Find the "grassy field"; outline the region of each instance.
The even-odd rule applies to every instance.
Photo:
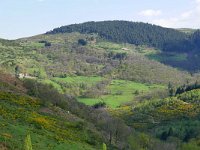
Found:
[[[187,60],[187,55],[186,54],[182,54],[178,53],[180,54],[176,53],[159,53],[161,54],[157,53],[159,54],[150,54],[146,55],[148,58],[156,60],[161,62],[164,61],[183,61]]]
[[[102,78],[100,77],[94,77],[78,76],[70,76],[72,77],[61,78],[57,77],[53,78],[50,80],[46,80],[46,83],[50,83],[51,84],[62,93],[66,93],[74,96],[78,96],[83,92],[85,92],[86,91],[82,88],[85,87],[91,87],[97,83],[98,82],[102,80]],[[64,85],[66,86],[63,86]]]
[[[86,83],[90,85],[97,83],[97,82],[102,80],[102,77],[96,76],[97,77],[93,76],[95,77],[81,76],[76,76],[70,77],[71,76],[64,78],[57,78],[59,77],[53,78],[53,80],[63,82],[72,83],[70,84],[75,84]]]
[[[45,84],[49,84],[53,86],[55,88],[61,93],[63,93],[63,91],[60,85],[57,83],[49,79],[44,79],[46,80],[41,80],[41,82]]]
[[[123,104],[131,101],[135,99],[133,98],[138,95],[143,94],[150,91],[151,90],[160,88],[164,88],[164,86],[156,85],[151,85],[134,82],[130,81],[120,80],[113,80],[109,86],[107,88],[110,92],[110,94],[108,95],[104,95],[99,98],[79,98],[78,100],[88,105],[93,105],[101,101],[105,102],[107,105],[108,106],[114,108],[118,107]]]
[[[127,53],[139,53],[143,55],[157,54],[159,51],[160,50],[143,45],[138,46],[131,44],[126,43],[122,44],[109,42],[101,41],[103,42],[99,42],[94,45],[89,45],[89,47],[100,49],[103,49],[107,51],[117,52],[122,53],[126,52]]]
[[[40,80],[41,82],[46,84],[50,84],[55,88],[61,93],[66,93],[75,96],[80,96],[81,91],[86,91],[81,87],[84,86],[90,87],[94,85],[98,82],[102,80],[103,78],[98,76],[94,77],[78,76],[69,76],[65,78],[62,78],[56,77],[49,79],[42,79]],[[61,86],[64,85],[65,85],[65,87]]]
[[[110,94],[104,95],[99,96],[101,97],[95,98],[88,98],[86,97],[82,98],[81,93],[86,91],[82,89],[82,85],[84,85],[87,87],[91,87],[103,80],[105,80],[105,78],[98,76],[91,77],[81,76],[70,76],[72,77],[60,78],[56,77],[51,79],[47,79],[42,81],[44,83],[50,84],[55,87],[58,91],[62,93],[75,94],[78,99],[78,101],[86,104],[87,105],[93,105],[101,101],[105,102],[109,107],[114,108],[118,107],[123,104],[133,101],[135,96],[139,96],[156,89],[165,88],[165,86],[153,84],[147,84],[130,81],[122,80],[112,80],[110,84],[105,87],[105,89]],[[68,86],[64,88],[60,85],[65,84]]]

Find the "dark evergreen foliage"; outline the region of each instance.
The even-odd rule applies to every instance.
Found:
[[[190,53],[195,52],[199,52],[200,44],[200,30],[198,30],[195,32],[187,38],[185,39],[180,40],[176,41],[175,40],[170,42],[165,43],[163,47],[164,52],[165,51],[178,52],[188,52]]]
[[[200,47],[200,29],[193,33],[195,34],[189,35],[187,34],[174,29],[166,28],[146,23],[137,22],[121,21],[103,21],[99,22],[88,22],[80,24],[74,24],[57,28],[49,32],[46,33],[48,34],[67,33],[77,32],[85,34],[97,33],[100,37],[115,42],[124,43],[128,43],[138,45],[145,45],[152,46],[158,48],[159,48],[164,51],[177,52],[189,52],[194,50],[198,50]]]
[[[43,41],[39,41],[39,43],[44,43],[45,45],[45,47],[50,47],[51,45],[51,43],[47,41],[41,40]]]
[[[97,109],[97,108],[101,108],[106,107],[106,103],[104,102],[98,102],[100,103],[96,103],[93,107]]]
[[[68,33],[74,32],[87,33],[95,33],[99,35],[101,37],[111,41],[118,42],[129,43],[137,45],[147,45],[162,48],[168,43],[175,42],[173,41],[179,42],[183,42],[187,39],[187,35],[186,34],[173,29],[165,28],[158,26],[150,24],[142,23],[138,22],[118,21],[104,21],[100,22],[88,22],[81,24],[75,24],[54,29],[46,34]]]
[[[177,88],[176,93],[177,94],[181,94],[185,92],[194,90],[195,89],[200,89],[200,84],[197,82],[193,83],[195,84],[185,85],[184,83],[184,85]]]
[[[198,48],[196,49],[200,48],[200,30],[198,30],[195,32],[194,33],[191,37],[191,41],[194,46],[195,44],[195,48]]]
[[[87,45],[87,41],[83,39],[79,39],[78,42],[78,44],[83,46]]]

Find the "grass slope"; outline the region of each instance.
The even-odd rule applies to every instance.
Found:
[[[58,107],[52,106],[47,107],[42,105],[39,99],[33,98],[28,96],[24,93],[25,89],[21,88],[21,82],[11,77],[3,75],[3,78],[1,74],[0,83],[0,143],[3,143],[4,147],[11,150],[19,150],[23,149],[24,141],[27,134],[30,133],[32,141],[33,149],[37,149],[68,150],[92,150],[99,149],[102,142],[99,143],[99,139],[101,142],[101,138],[95,130],[88,127],[88,123],[76,116]],[[91,144],[91,138],[95,143]],[[17,86],[12,86],[17,83]],[[92,144],[96,143],[95,145]]]

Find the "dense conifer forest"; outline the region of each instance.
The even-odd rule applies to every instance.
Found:
[[[49,34],[64,33],[79,32],[84,34],[91,33],[95,33],[102,37],[106,39],[114,42],[127,43],[138,45],[147,45],[151,46],[165,49],[166,48],[166,44],[176,41],[177,42],[181,42],[188,39],[187,35],[174,29],[170,29],[150,24],[147,24],[139,22],[117,21],[104,21],[102,22],[89,22],[81,24],[75,24],[58,28],[46,33]]]

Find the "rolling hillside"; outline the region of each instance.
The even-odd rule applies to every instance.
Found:
[[[23,82],[15,78],[8,74],[2,73],[0,75],[0,126],[0,146],[6,149],[17,150],[23,150],[25,145],[24,140],[27,135],[31,135],[33,149],[55,149],[88,150],[101,149],[103,142],[108,143],[108,148],[113,149],[118,149],[119,146],[125,146],[129,143],[120,137],[124,136],[129,136],[128,132],[129,128],[118,119],[112,118],[109,115],[105,110],[96,110],[79,103],[69,96],[60,94],[51,86],[43,84],[41,84],[31,80],[24,80]],[[112,122],[113,123],[117,121],[124,133],[119,134],[118,142],[113,142],[109,144],[109,130],[114,132],[114,125],[112,129],[105,128]],[[111,119],[109,124],[106,120],[108,119]],[[96,117],[101,115],[102,119]],[[37,85],[38,91],[35,88]]]
[[[62,149],[63,147],[67,147],[70,149],[95,149],[95,148],[83,140],[86,135],[82,129],[77,126],[80,124],[84,124],[84,120],[58,107],[45,107],[38,98],[34,98],[29,96],[25,94],[28,89],[24,87],[22,82],[13,78],[13,77],[8,74],[1,74],[0,89],[0,117],[1,122],[0,137],[0,141],[5,143],[6,149],[11,149],[15,150],[20,149],[18,150],[24,149],[24,141],[26,134],[30,134],[32,139],[33,149]],[[63,118],[66,122],[62,122]],[[15,85],[17,81],[17,87]],[[73,141],[77,141],[76,143]]]
[[[197,72],[199,64],[193,62],[199,62],[198,48],[200,35],[198,30],[190,35],[179,31],[148,24],[123,21],[105,21],[103,22],[90,22],[61,27],[44,34],[12,41],[0,39],[0,149],[10,150],[22,150],[29,143],[34,149],[55,150],[97,150],[101,149],[116,150],[200,150],[200,145],[199,121],[200,113],[199,97],[200,93],[200,76]],[[183,50],[179,51],[181,47],[176,45],[185,46]],[[180,45],[183,41],[187,45]],[[172,50],[175,46],[177,50]],[[184,69],[192,72],[183,71]]]
[[[1,57],[1,61],[0,65],[4,68],[9,69],[14,74],[15,67],[19,66],[21,73],[27,73],[34,76],[44,79],[45,78],[57,77],[76,76],[109,76],[115,79],[122,79],[148,83],[167,84],[171,82],[175,84],[179,84],[183,83],[191,78],[187,72],[183,72],[173,68],[164,65],[155,61],[148,60],[146,57],[144,57],[137,52],[137,47],[130,45],[125,46],[122,44],[117,44],[109,42],[106,42],[97,36],[93,35],[74,33],[70,33],[68,34],[42,35],[26,39],[21,39],[17,41],[18,45],[16,46],[8,46],[2,45],[0,48]],[[85,39],[88,43],[85,47],[77,43],[79,39]],[[50,46],[45,46],[44,40],[52,44]],[[128,49],[127,51],[122,49]],[[175,79],[174,77],[178,77]]]
[[[200,50],[199,42],[200,44],[199,35],[199,30],[180,29],[176,29],[164,28],[159,26],[148,24],[138,22],[118,21],[102,21],[100,22],[88,22],[80,24],[75,24],[53,29],[52,31],[47,32],[47,34],[70,33],[74,32],[78,32],[84,34],[98,34],[102,38],[113,42],[122,43],[127,43],[137,45],[144,45],[148,46],[153,47],[157,50],[157,54],[150,54],[150,58],[157,60],[164,64],[179,68],[180,69],[189,71],[193,73],[198,71],[200,69],[199,62],[199,53],[200,55],[199,48]],[[183,54],[185,59],[178,59],[183,57]]]

